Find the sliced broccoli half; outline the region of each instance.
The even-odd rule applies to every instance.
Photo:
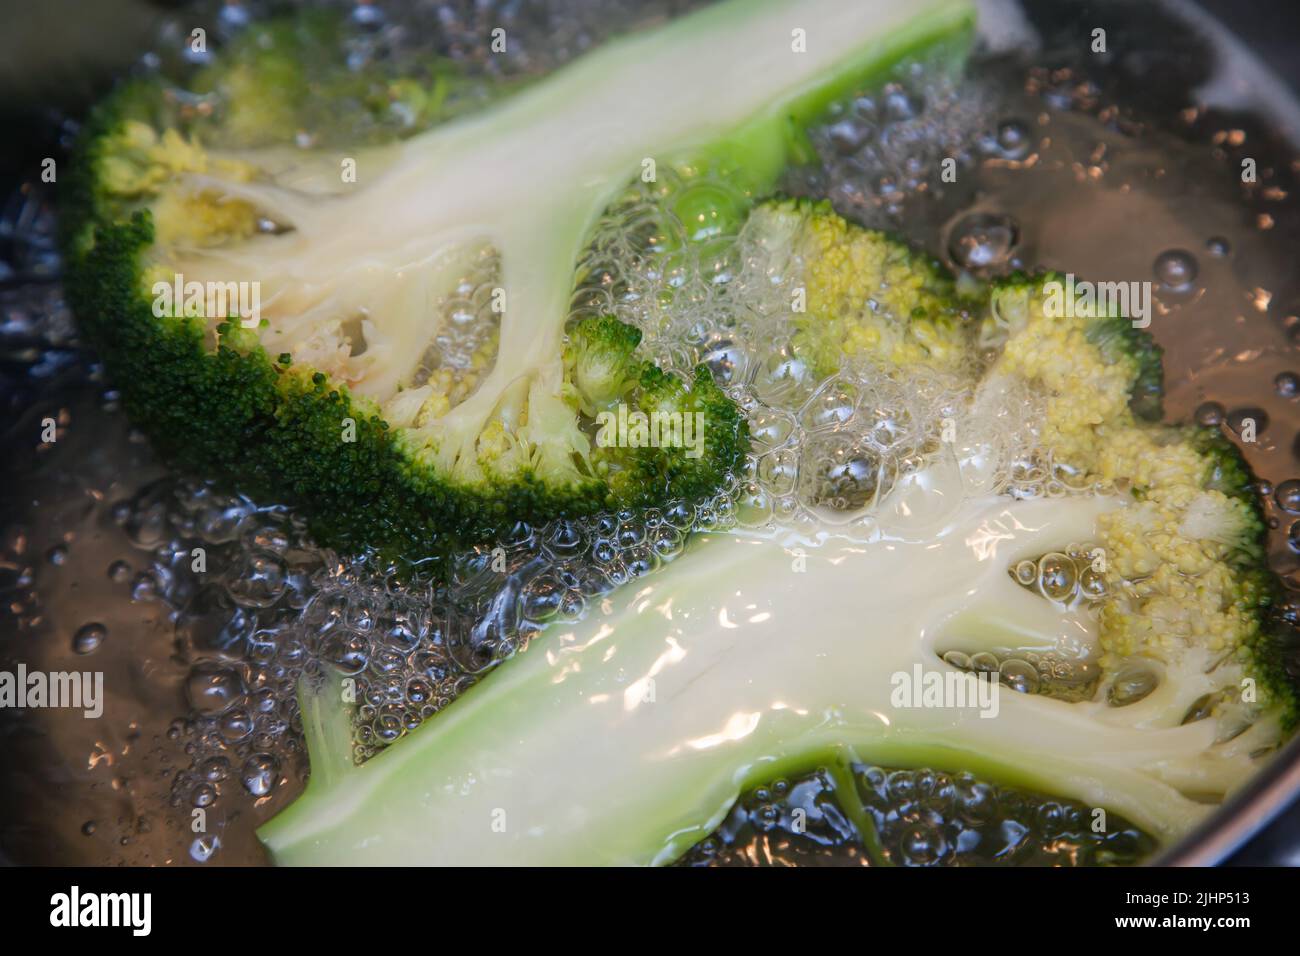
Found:
[[[634,354],[636,332],[607,318],[587,319],[565,335],[576,262],[595,220],[633,178],[657,167],[676,171],[677,188],[662,200],[670,213],[708,218],[720,181],[732,214],[771,186],[787,162],[810,155],[803,129],[833,99],[933,39],[970,29],[970,10],[957,0],[934,0],[917,20],[874,5],[731,0],[603,47],[512,95],[476,92],[443,68],[404,78],[328,65],[329,29],[317,26],[255,28],[243,45],[200,75],[189,92],[150,78],[130,82],[92,116],[81,137],[77,169],[64,198],[64,235],[72,305],[123,391],[127,410],[168,456],[182,466],[229,479],[247,491],[298,503],[322,543],[423,558],[514,524],[708,496],[724,485],[747,445],[742,415],[703,371],[682,381]],[[701,413],[703,445],[692,450],[601,444],[596,417],[613,402],[640,413]],[[790,39],[797,29],[812,38],[806,49]],[[475,96],[491,105],[464,115]],[[197,309],[188,285],[205,292]],[[743,81],[727,72],[746,62]]]

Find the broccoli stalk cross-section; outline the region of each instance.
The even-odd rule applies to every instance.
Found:
[[[601,211],[635,179],[673,172],[682,185],[664,202],[678,213],[712,217],[709,189],[693,196],[692,183],[705,174],[727,184],[729,216],[771,187],[789,160],[810,156],[803,127],[856,83],[932,39],[969,27],[970,10],[957,0],[930,0],[919,18],[890,3],[731,1],[601,48],[510,98],[400,141],[295,154],[282,144],[244,146],[250,135],[275,127],[277,89],[308,97],[311,86],[295,73],[293,43],[234,58],[235,67],[202,83],[230,99],[197,116],[180,112],[155,83],[129,87],[90,123],[68,208],[72,299],[125,389],[128,408],[179,463],[228,475],[249,491],[291,498],[309,513],[317,536],[327,544],[380,546],[419,559],[445,543],[480,541],[515,523],[708,497],[722,487],[746,447],[743,420],[705,372],[684,381],[635,358],[635,330],[579,329],[564,344],[578,257]],[[703,453],[689,458],[673,448],[593,448],[590,413],[614,400],[703,416]],[[143,289],[179,276],[203,288],[248,282],[260,291],[260,328],[241,329],[238,316],[149,315]],[[489,325],[468,365],[427,364],[457,321],[438,306],[467,295],[479,297],[461,306]],[[245,99],[255,91],[274,101],[259,108]],[[471,291],[465,285],[470,274],[487,277]]]
[[[951,670],[937,656],[947,623],[974,605],[1023,639],[1052,646],[1083,623],[1062,616],[1008,578],[1007,563],[1089,535],[1107,501],[1012,503],[996,498],[975,502],[938,538],[813,548],[801,557],[794,542],[729,534],[698,539],[693,550],[661,573],[619,593],[612,612],[555,632],[507,664],[413,736],[356,768],[350,764],[351,717],[332,684],[304,701],[313,775],[306,794],[259,832],[278,863],[643,864],[672,862],[719,824],[741,792],[761,782],[843,757],[896,765],[959,766],[1053,790],[1114,809],[1163,836],[1182,831],[1201,809],[1149,770],[1154,763],[1171,776],[1187,773],[1214,737],[1209,723],[1138,732],[1068,703],[1001,690],[997,715],[985,717],[975,708],[897,707],[895,674]],[[1248,766],[1240,756],[1217,764],[1218,786]],[[504,815],[504,829],[493,830],[494,811]]]

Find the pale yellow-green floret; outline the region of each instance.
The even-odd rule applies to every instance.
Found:
[[[1241,606],[1242,583],[1233,568],[1224,561],[1228,547],[1219,541],[1189,538],[1181,529],[1185,509],[1167,501],[1145,501],[1103,516],[1099,521],[1100,540],[1109,561],[1107,577],[1111,595],[1101,609],[1103,666],[1115,666],[1119,660],[1139,653],[1167,662],[1190,647],[1203,647],[1215,652],[1231,652],[1254,633],[1257,623],[1254,608]],[[1204,492],[1235,505],[1219,492]]]
[[[956,368],[969,361],[970,343],[960,309],[955,305],[951,283],[905,245],[880,233],[849,224],[826,206],[808,207],[798,204],[776,204],[774,215],[793,206],[800,210],[799,233],[792,244],[803,265],[802,282],[806,295],[805,312],[795,311],[796,349],[820,377],[835,373],[844,359],[866,358],[899,366],[926,364],[939,368]]]
[[[1099,608],[1101,667],[1110,673],[1137,655],[1175,667],[1185,659],[1214,668],[1226,691],[1236,683],[1241,670],[1231,664],[1260,628],[1255,578],[1239,570],[1232,558],[1250,538],[1255,519],[1248,503],[1207,487],[1214,462],[1192,442],[1190,430],[1138,422],[1130,408],[1130,394],[1139,373],[1137,362],[1126,355],[1105,354],[1088,336],[1090,315],[1048,314],[1042,287],[1029,282],[995,291],[982,335],[988,341],[1005,343],[991,373],[1020,377],[1045,397],[1045,413],[1039,428],[1040,445],[1053,463],[1066,465],[1102,485],[1130,491],[1132,502],[1099,518],[1097,538],[1105,556],[1106,596]]]
[[[1086,336],[1087,317],[1047,315],[1043,297],[1026,285],[993,291],[989,318],[986,322],[986,338],[1006,336],[1005,345],[993,373],[1011,374],[1027,381],[1045,398],[1045,414],[1039,439],[1055,460],[1094,475],[1104,475],[1102,467],[1103,456],[1116,432],[1129,429],[1134,419],[1129,409],[1129,393],[1138,372],[1133,361],[1108,362]]]
[[[250,182],[258,175],[254,165],[209,153],[194,139],[168,127],[160,136],[148,123],[128,119],[111,138],[100,165],[105,193],[117,200],[150,208],[154,225],[156,249],[207,247],[249,237],[257,230],[258,212],[250,203],[223,195],[219,191],[199,189],[186,182],[189,176],[213,176],[229,182]]]

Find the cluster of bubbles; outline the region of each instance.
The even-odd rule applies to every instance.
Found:
[[[1154,840],[1113,814],[1097,832],[1095,811],[1081,804],[981,782],[967,773],[949,774],[928,769],[893,771],[874,766],[854,765],[851,780],[839,781],[825,767],[791,779],[774,780],[742,795],[717,831],[692,849],[680,863],[692,866],[759,865],[852,861],[864,865],[897,865],[927,867],[983,865],[1120,865],[1137,863],[1155,848]]]
[[[441,320],[433,340],[426,349],[412,376],[405,384],[410,389],[431,383],[439,387],[453,406],[471,394],[479,382],[481,374],[491,367],[498,348],[501,312],[495,307],[494,297],[500,284],[499,258],[491,248],[485,248],[459,278],[451,292],[436,304],[436,308]]]
[[[1097,544],[1071,543],[1063,551],[1047,553],[1036,559],[1022,559],[1007,571],[1017,583],[1063,608],[1071,608],[1083,603],[1100,602],[1106,598],[1109,588],[1104,572],[1098,565],[1099,551]]]
[[[1095,699],[1104,677],[1097,660],[1061,652],[1005,647],[987,649],[972,653],[954,649],[942,652],[943,661],[967,673],[996,675],[1001,684],[1022,693],[1042,694],[1069,702]],[[1111,585],[1096,563],[1101,551],[1092,543],[1071,543],[1064,550],[1018,561],[1007,572],[1018,584],[1062,609],[1094,608],[1110,596]],[[1122,665],[1104,684],[1104,699],[1111,707],[1124,707],[1141,701],[1159,687],[1161,672],[1149,661],[1139,658]],[[1209,695],[1192,704],[1182,723],[1188,723],[1211,714]]]
[[[959,650],[950,650],[941,655],[947,663],[965,672],[996,675],[1001,684],[1021,693],[1042,694],[1070,702],[1093,699],[1102,676],[1098,662],[1088,657],[1072,656],[1057,650],[1046,651],[1017,648],[995,648],[968,654]],[[1095,606],[1107,598],[1110,586],[1104,574],[1096,565],[1100,551],[1094,543],[1070,543],[1063,551],[1049,552],[1035,559],[1022,559],[1008,569],[1008,573],[1019,585],[1064,610]],[[1108,700],[1116,706],[1135,702],[1155,688],[1153,682],[1142,692],[1117,677]]]
[[[152,557],[138,573],[121,561],[109,569],[110,578],[130,581],[134,599],[164,604],[175,621],[176,653],[190,667],[185,687],[190,716],[172,726],[173,737],[185,737],[191,766],[175,775],[173,803],[208,809],[233,785],[255,799],[268,796],[293,773],[302,774],[301,723],[296,697],[299,682],[329,669],[352,680],[356,698],[355,759],[363,761],[437,713],[494,665],[514,653],[547,623],[580,618],[588,601],[678,555],[692,530],[725,528],[735,524],[734,503],[725,495],[696,506],[682,501],[664,509],[612,513],[577,521],[558,520],[537,528],[520,524],[498,544],[468,550],[455,558],[447,581],[398,572],[369,555],[346,559],[313,545],[300,518],[281,508],[265,508],[200,482],[167,478],[114,507],[112,516],[133,543]],[[104,636],[94,627],[77,632],[77,650],[92,654]]]
[[[1067,655],[1059,651],[1029,650],[1021,648],[993,648],[970,654],[955,649],[942,653],[942,659],[953,667],[969,673],[994,675],[1002,685],[1021,693],[1046,695],[1069,703],[1093,699],[1102,676],[1100,667],[1094,659]],[[1134,703],[1139,696],[1122,702]]]
[[[466,77],[493,76],[513,77],[545,74],[628,27],[663,19],[708,1],[704,0],[608,0],[596,6],[582,0],[554,0],[544,3],[521,3],[516,0],[477,0],[471,3],[388,3],[371,0],[314,0],[311,6],[341,13],[340,52],[352,70],[361,70],[374,63],[394,61],[410,65],[448,60],[464,68]],[[252,24],[282,13],[287,5],[277,0],[202,0],[184,17],[166,18],[159,27],[158,50],[149,54],[147,62],[173,68],[172,57],[189,64],[205,64],[219,54],[220,44],[232,40]],[[208,29],[208,42],[201,48],[187,42],[196,21]]]
[[[859,95],[831,106],[828,121],[810,132],[813,148],[825,161],[820,166],[793,171],[786,185],[791,192],[829,198],[841,213],[875,228],[894,228],[912,199],[941,190],[988,152],[1017,154],[1022,148],[1008,132],[1005,148],[1000,137],[988,145],[973,133],[987,122],[989,106],[985,89],[976,84],[955,82],[949,71],[922,60],[906,64],[877,92]]]
[[[271,793],[298,757],[301,728],[294,699],[295,683],[305,662],[301,645],[283,638],[287,628],[311,602],[324,566],[324,556],[309,543],[302,522],[282,508],[259,508],[246,499],[224,494],[201,482],[166,478],[149,485],[132,498],[114,505],[112,517],[133,544],[151,557],[138,572],[122,559],[108,567],[109,578],[129,583],[133,600],[163,604],[175,624],[175,655],[190,666],[183,688],[191,713],[168,730],[173,739],[183,738],[193,765],[173,778],[173,804],[208,810],[232,787],[258,799]],[[209,855],[213,847],[199,847],[196,852]]]
[[[804,278],[801,257],[772,249],[746,226],[692,240],[693,223],[683,222],[664,198],[686,189],[726,197],[730,188],[723,178],[704,175],[685,184],[670,171],[665,182],[642,186],[610,210],[599,225],[579,272],[582,279],[572,304],[573,315],[610,314],[643,330],[643,347],[661,366],[683,375],[702,363],[745,413],[753,443],[739,474],[734,496],[738,518],[745,525],[778,524],[811,530],[829,524],[870,535],[897,517],[882,509],[889,492],[900,489],[893,504],[913,518],[941,519],[967,495],[1011,492],[1026,497],[1072,491],[1069,470],[1052,467],[1037,445],[1042,400],[1011,380],[979,390],[984,361],[972,346],[970,360],[949,371],[922,365],[902,367],[859,356],[828,377],[817,373],[795,345],[800,317],[794,310]]]

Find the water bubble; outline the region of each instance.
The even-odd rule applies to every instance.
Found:
[[[1027,156],[1031,147],[1031,132],[1027,124],[1017,119],[1010,119],[1000,123],[997,130],[995,142],[998,152],[1007,159],[1018,160]]]
[[[1044,596],[1051,600],[1063,602],[1067,601],[1074,595],[1077,583],[1077,572],[1075,564],[1067,555],[1059,553],[1050,553],[1042,557],[1037,565],[1039,585]]]
[[[246,8],[236,3],[224,3],[218,15],[218,23],[224,35],[228,35],[242,29],[252,21],[252,17]]]
[[[831,435],[819,440],[809,440],[798,468],[798,496],[801,503],[827,521],[846,521],[863,509],[871,506],[893,485],[895,474],[893,463],[862,446],[850,436]]]
[[[923,97],[919,93],[905,89],[897,84],[889,84],[886,88],[882,100],[887,119],[892,122],[904,121],[914,119],[923,112],[925,106]]]
[[[1136,703],[1150,694],[1158,686],[1159,676],[1152,667],[1142,662],[1127,663],[1117,674],[1108,693],[1108,701],[1110,705],[1118,707]]]
[[[1278,395],[1289,398],[1294,397],[1300,392],[1300,376],[1293,372],[1285,371],[1274,377],[1274,386]]]
[[[949,235],[947,249],[952,262],[959,268],[980,275],[993,274],[1005,267],[1019,242],[1019,227],[1009,215],[983,212],[968,213],[954,225]]]
[[[206,834],[195,838],[191,843],[190,852],[191,859],[198,863],[207,863],[221,846],[220,839],[216,835]]]
[[[755,443],[769,447],[775,447],[787,442],[794,429],[794,422],[788,415],[770,410],[764,410],[757,413],[749,419],[750,436]]]
[[[863,147],[871,136],[872,127],[855,119],[845,119],[837,122],[828,127],[827,134],[832,147],[841,155],[851,155]]]
[[[252,528],[241,536],[241,543],[250,550],[267,551],[281,553],[289,549],[291,542],[289,534],[283,529],[274,525],[265,525]]]
[[[1037,693],[1039,686],[1039,677],[1036,668],[1022,660],[1010,659],[1003,662],[999,668],[999,672],[1001,681],[1020,693],[1032,694]]]
[[[1079,591],[1086,598],[1093,601],[1098,601],[1104,599],[1109,590],[1105,575],[1089,566],[1082,571],[1079,578]]]
[[[801,412],[800,421],[806,429],[815,431],[843,425],[853,417],[856,402],[858,397],[856,387],[850,382],[833,379],[821,387]]]
[[[801,401],[810,390],[814,382],[814,376],[805,362],[787,346],[771,352],[759,370],[753,386],[762,399],[772,405]]]
[[[90,654],[97,650],[107,634],[107,629],[101,623],[88,623],[79,628],[74,635],[72,645],[75,652],[79,654]]]
[[[127,504],[124,513],[124,528],[132,543],[141,548],[151,549],[162,542],[166,526],[166,505],[163,501],[150,500],[147,496],[149,488],[135,500]]]
[[[1153,272],[1156,278],[1166,290],[1174,292],[1186,292],[1191,288],[1198,274],[1198,265],[1192,253],[1179,249],[1173,249],[1162,252],[1153,262]]]
[[[759,479],[762,483],[773,495],[780,496],[788,493],[794,489],[799,471],[799,456],[794,449],[781,448],[768,453],[759,459],[757,471]]]
[[[260,797],[269,793],[274,787],[278,769],[276,760],[272,755],[265,753],[257,753],[250,756],[244,764],[241,774],[241,779],[245,788],[250,794]]]
[[[871,410],[872,422],[867,431],[866,436],[869,442],[877,448],[886,451],[893,450],[908,440],[911,429],[910,414],[906,408],[876,408]]]
[[[941,658],[951,666],[955,667],[962,670],[967,670],[971,669],[971,664],[969,655],[959,651],[952,650],[944,653]]]
[[[1230,245],[1227,239],[1220,236],[1217,236],[1207,239],[1206,244],[1207,251],[1212,257],[1219,258],[1226,257],[1230,252]]]
[[[1031,560],[1026,559],[1018,562],[1014,567],[1012,573],[1017,582],[1025,586],[1031,586],[1037,581],[1039,572],[1037,564]]]
[[[655,531],[651,543],[654,550],[663,558],[671,558],[680,553],[684,547],[685,541],[685,535],[680,531],[670,526],[665,526]]]
[[[1221,403],[1211,401],[1200,404],[1193,415],[1198,424],[1211,427],[1220,425],[1225,421],[1226,411]]]
[[[187,699],[194,710],[201,714],[215,716],[228,710],[244,697],[247,691],[242,677],[236,669],[213,662],[198,662],[191,671],[185,684]]]
[[[618,547],[625,549],[634,547],[642,543],[645,538],[645,529],[639,522],[621,523],[615,538]]]
[[[202,761],[199,766],[198,771],[202,779],[212,782],[220,782],[228,777],[231,769],[229,760],[223,756],[213,756]]]
[[[357,27],[367,30],[375,30],[382,26],[385,21],[383,10],[371,3],[364,0],[352,9],[351,20]]]
[[[249,608],[263,608],[271,606],[283,595],[286,585],[286,569],[282,560],[275,554],[269,551],[254,551],[244,555],[238,565],[231,569],[226,585],[231,598],[239,605]]]
[[[241,708],[233,709],[222,715],[219,724],[221,736],[229,743],[237,743],[246,738],[253,732],[254,722],[247,710]]]
[[[905,831],[900,840],[899,851],[903,861],[907,865],[918,866],[935,864],[947,851],[947,844],[938,828],[925,824],[916,824]]]
[[[628,549],[624,554],[623,561],[625,567],[631,576],[636,577],[653,572],[659,564],[657,553],[651,547],[637,546]],[[577,620],[582,614],[585,603],[580,591],[571,590],[565,595],[561,613],[568,620]]]
[[[434,687],[428,679],[419,674],[407,680],[405,687],[407,700],[414,705],[423,705],[433,699],[435,695]]]
[[[1231,411],[1225,417],[1225,422],[1231,430],[1241,436],[1246,429],[1247,423],[1251,423],[1256,436],[1261,435],[1266,429],[1269,423],[1269,416],[1263,409],[1256,407],[1246,407]]]
[[[762,527],[770,520],[773,509],[772,497],[762,485],[757,482],[747,482],[739,488],[736,495],[737,522],[745,527]],[[656,541],[655,550],[659,551]]]
[[[555,522],[545,540],[545,546],[550,553],[557,556],[565,556],[578,553],[582,549],[584,538],[581,528],[577,523],[561,519]]]
[[[1290,479],[1280,483],[1274,493],[1275,500],[1280,508],[1290,513],[1300,513],[1300,479]]]
[[[520,595],[523,613],[527,619],[540,623],[545,622],[558,612],[566,588],[552,576],[543,574],[528,582]]]

